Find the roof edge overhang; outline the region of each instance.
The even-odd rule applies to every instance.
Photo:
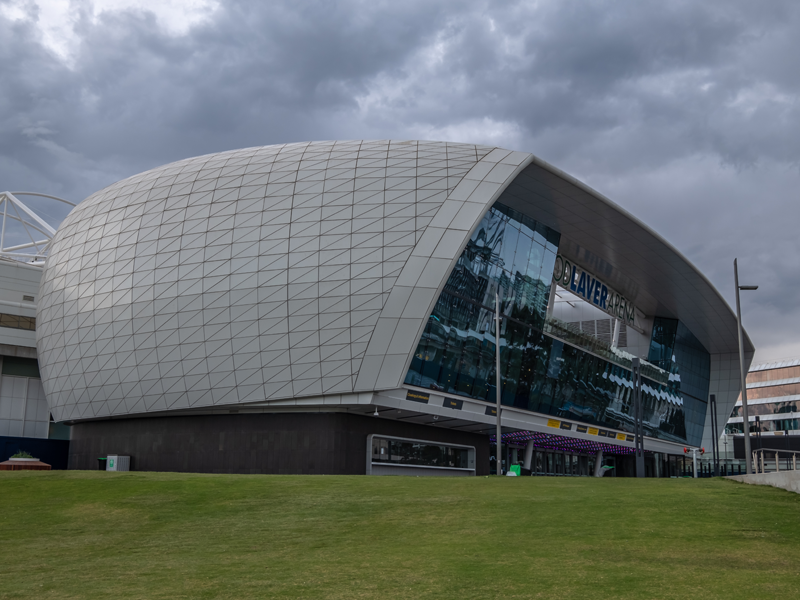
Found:
[[[633,239],[627,240],[631,250],[648,251],[650,260],[660,261],[663,267],[678,260],[696,280],[693,287],[699,304],[705,303],[719,321],[723,330],[716,328],[717,339],[713,340],[699,327],[692,327],[692,319],[686,308],[685,290],[672,294],[672,298],[680,299],[684,302],[670,302],[670,294],[659,296],[658,291],[645,276],[644,270],[630,269],[618,262],[612,253],[603,252],[603,245],[599,243],[586,243],[583,247],[593,252],[614,268],[625,271],[628,278],[632,279],[636,289],[644,291],[659,299],[660,306],[652,316],[667,316],[682,320],[712,354],[738,352],[737,321],[736,314],[710,280],[683,254],[661,235],[632,214],[586,184],[538,157],[531,155],[524,171],[515,175],[514,180],[520,179],[526,171],[543,171],[567,184],[552,190],[559,199],[579,196],[585,204],[585,198],[590,198],[594,206],[587,206],[575,200],[577,206],[614,213],[614,217],[630,228],[639,230],[643,236],[661,247],[654,253],[652,246]],[[556,198],[543,199],[545,203],[535,202],[530,216],[559,231],[562,235],[562,239],[573,240],[575,235],[566,224],[566,220],[559,219],[557,211],[545,210],[545,215],[540,214],[539,208],[552,208],[556,203]],[[747,333],[743,328],[744,352],[751,357],[755,347]]]

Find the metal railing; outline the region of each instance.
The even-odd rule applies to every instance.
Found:
[[[775,467],[775,472],[779,472],[783,470],[797,470],[798,456],[800,452],[788,450],[780,450],[765,448],[752,451],[753,473],[762,473],[773,472],[766,469],[772,461]],[[786,469],[781,469],[780,463],[781,457],[782,454],[786,461]],[[768,455],[774,454],[774,458]]]

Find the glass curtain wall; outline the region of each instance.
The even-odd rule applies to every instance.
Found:
[[[500,336],[502,404],[624,431],[633,431],[632,388],[631,375],[628,370],[543,333],[555,259],[560,238],[558,233],[498,202],[491,208],[473,234],[449,278],[430,316],[405,380],[408,384],[491,402],[495,402],[495,293],[499,296],[502,316]],[[687,441],[686,414],[682,395],[668,386],[644,378],[645,435],[683,442]]]
[[[710,355],[692,333],[679,320],[655,317],[648,358],[651,363],[670,373],[669,386],[671,392],[682,397],[686,414],[686,441],[694,445],[700,444],[706,415],[710,380]]]

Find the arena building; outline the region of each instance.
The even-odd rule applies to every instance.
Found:
[[[104,454],[130,455],[135,469],[216,472],[426,474],[465,475],[489,473],[495,440],[495,298],[499,297],[503,459],[541,473],[588,474],[603,461],[614,460],[619,474],[626,474],[633,445],[631,359],[643,359],[647,473],[669,476],[685,446],[711,445],[708,394],[716,394],[720,412],[731,412],[739,392],[737,318],[710,282],[667,241],[603,196],[531,154],[477,145],[408,141],[306,142],[240,150],[182,160],[123,180],[85,199],[63,221],[51,243],[38,298],[37,341],[42,382],[54,420],[71,424],[70,468],[92,468]],[[754,348],[745,335],[748,362]]]

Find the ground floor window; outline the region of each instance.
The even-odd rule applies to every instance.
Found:
[[[371,449],[371,463],[386,463],[390,464],[435,467],[465,469],[475,468],[469,463],[475,459],[470,454],[475,452],[473,448],[421,441],[378,436],[372,436]]]

